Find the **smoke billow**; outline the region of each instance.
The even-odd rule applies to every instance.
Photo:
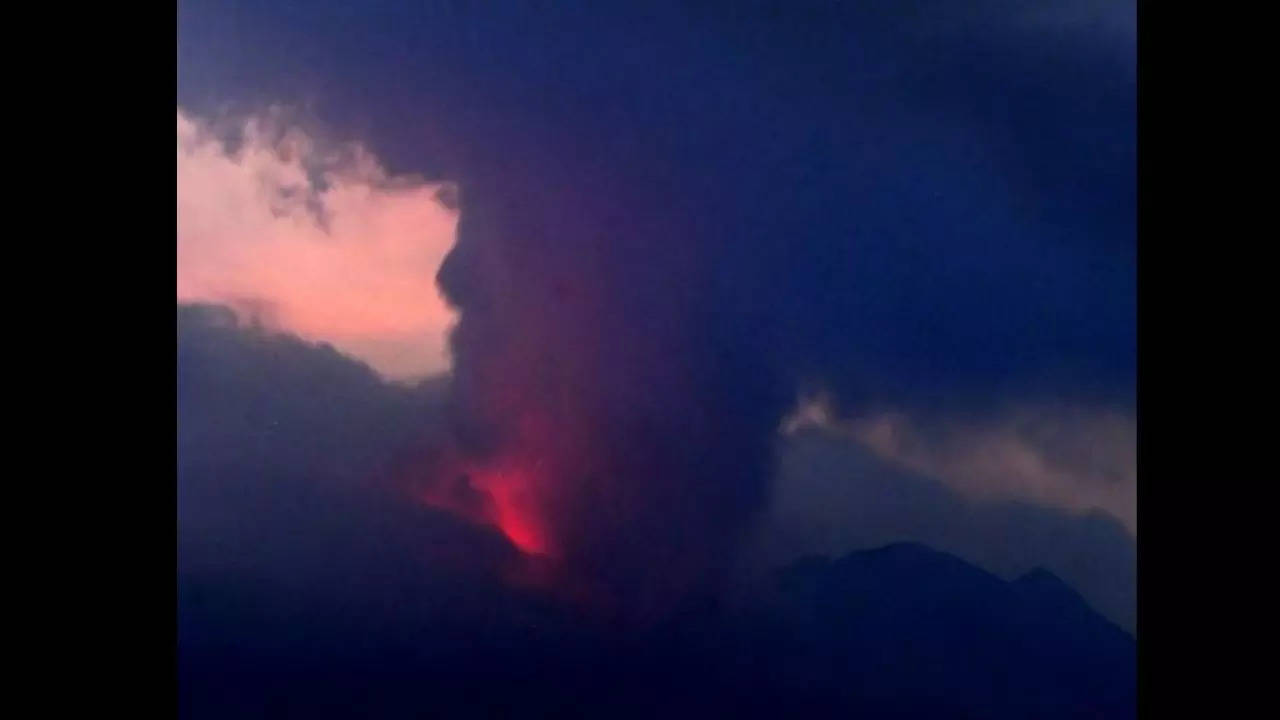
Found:
[[[461,313],[453,335],[452,403],[455,437],[417,472],[422,500],[499,527],[523,551],[552,557],[609,603],[625,602],[625,612],[656,613],[687,592],[713,589],[738,537],[767,502],[769,437],[788,398],[775,392],[777,382],[759,372],[753,352],[735,353],[715,341],[693,309],[708,306],[706,264],[689,249],[693,238],[676,236],[660,205],[635,208],[625,217],[598,211],[572,191],[579,183],[521,185],[508,176],[465,186],[457,244],[439,272],[440,288]]]
[[[843,414],[864,416],[904,410],[915,416],[983,415],[1017,398],[1056,398],[1124,408],[1132,388],[1132,218],[1121,205],[1132,193],[1132,79],[1112,47],[1036,45],[1007,22],[985,39],[910,20],[850,13],[796,41],[797,27],[776,26],[777,42],[812,72],[781,75],[753,37],[762,27],[701,18],[718,32],[628,35],[622,64],[605,30],[572,40],[582,76],[543,85],[522,76],[502,95],[458,94],[455,165],[446,174],[461,184],[459,235],[438,276],[442,292],[461,315],[452,335],[454,442],[423,475],[422,499],[499,526],[525,551],[549,555],[639,607],[656,606],[696,588],[713,588],[742,535],[768,505],[773,437],[801,390],[825,389]],[[1002,67],[1031,67],[1043,84],[1013,83]],[[693,92],[679,80],[702,72],[716,76]],[[943,111],[964,121],[943,126],[926,119]]]

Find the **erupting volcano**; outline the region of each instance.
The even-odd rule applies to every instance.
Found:
[[[555,547],[539,502],[537,487],[545,485],[546,478],[541,473],[544,463],[526,463],[514,458],[502,458],[487,462],[454,461],[447,463],[445,468],[432,472],[418,496],[427,505],[456,514],[472,522],[497,528],[516,548],[527,555],[555,556]]]
[[[525,553],[543,555],[551,554],[550,540],[536,509],[536,498],[532,497],[530,491],[532,484],[527,470],[517,467],[478,472],[474,477],[473,483],[482,491],[488,492],[494,501],[494,520],[497,526],[511,542]]]

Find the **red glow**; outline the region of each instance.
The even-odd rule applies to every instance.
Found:
[[[446,468],[421,492],[420,499],[428,505],[451,512],[478,524],[489,525],[501,531],[515,547],[527,555],[554,556],[554,547],[538,507],[536,492],[540,479],[533,469],[511,459],[482,465],[466,463],[446,463]]]
[[[501,530],[514,545],[527,554],[550,555],[551,551],[549,539],[534,502],[533,489],[536,484],[528,472],[518,469],[480,471],[473,478],[473,483],[477,489],[487,492],[493,500],[493,511],[491,520],[496,527]]]

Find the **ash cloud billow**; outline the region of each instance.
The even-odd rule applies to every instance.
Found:
[[[493,518],[519,546],[554,557],[640,606],[714,586],[742,537],[769,505],[775,431],[799,394],[816,386],[832,395],[834,412],[860,422],[905,414],[934,424],[995,417],[1006,407],[1083,406],[1098,414],[1131,413],[1133,373],[1132,182],[1132,77],[1121,60],[1127,36],[1044,47],[1019,22],[1001,20],[996,5],[979,5],[942,33],[935,18],[827,8],[829,24],[779,26],[757,18],[696,17],[689,30],[647,35],[643,23],[623,38],[591,12],[557,18],[583,33],[546,40],[585,59],[572,76],[544,84],[525,45],[494,50],[515,69],[500,93],[482,86],[454,89],[452,143],[443,172],[462,187],[458,242],[439,272],[440,287],[461,318],[451,338],[457,459],[422,495],[438,505],[463,507],[456,489],[488,498],[476,517]],[[770,70],[773,47],[805,59],[811,72],[782,76]],[[1002,491],[1052,504],[1061,500],[1052,486]],[[716,81],[690,93],[677,79],[712,73]],[[997,480],[1014,484],[1043,475],[1009,472]],[[458,45],[452,63],[483,62]],[[607,63],[619,43],[634,63]],[[863,55],[889,74],[859,72]],[[1034,83],[1009,77],[1012,66],[1036,76]],[[930,113],[962,120],[934,123]],[[773,43],[757,42],[768,26]]]
[[[450,470],[421,473],[428,502],[462,509],[458,488],[488,498],[478,516],[491,517],[519,547],[553,557],[621,612],[643,616],[661,611],[687,592],[713,590],[737,539],[767,502],[769,438],[784,400],[752,352],[733,353],[704,333],[688,313],[705,302],[699,261],[663,221],[661,204],[616,216],[592,207],[577,182],[557,184],[542,175],[525,185],[464,183],[458,243],[440,270],[440,286],[461,316],[452,336],[456,458]]]

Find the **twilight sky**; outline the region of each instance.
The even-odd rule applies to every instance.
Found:
[[[247,323],[328,345],[379,373],[345,398],[398,430],[355,454],[353,478],[380,478],[404,498],[501,531],[518,549],[551,557],[591,589],[643,616],[693,588],[721,582],[737,568],[816,551],[836,553],[896,540],[923,540],[1007,576],[1044,564],[1072,582],[1102,613],[1132,628],[1133,548],[1136,541],[1135,28],[1132,2],[744,2],[728,13],[708,3],[647,2],[643,11],[554,2],[182,2],[178,26],[177,301],[228,305]],[[443,375],[448,398],[417,414],[404,409],[381,380],[412,381]],[[205,534],[229,533],[207,505],[193,515]],[[298,351],[299,378],[314,362]]]
[[[177,299],[225,303],[262,322],[316,341],[323,341],[364,360],[390,379],[419,378],[448,370],[445,334],[454,317],[431,280],[453,242],[456,214],[437,197],[442,186],[406,176],[390,176],[360,145],[324,148],[277,113],[211,123],[178,110]]]

